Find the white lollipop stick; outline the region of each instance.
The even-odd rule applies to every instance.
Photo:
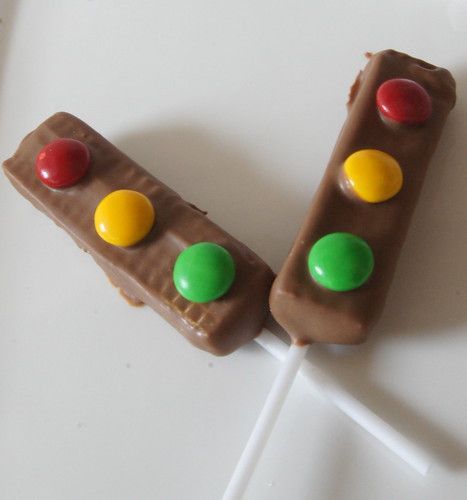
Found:
[[[308,346],[301,346],[291,345],[288,351],[282,366],[267,397],[266,401],[230,481],[224,494],[223,500],[240,500],[242,497],[272,431],[278,416],[308,349]]]
[[[306,359],[301,366],[300,374],[344,413],[377,439],[419,473],[425,476],[435,460],[429,452],[413,442],[390,425],[355,398],[330,376],[325,373]],[[264,329],[260,336],[255,339],[261,346],[275,357],[281,361],[287,357],[287,345],[276,336]]]
[[[435,460],[432,455],[400,433],[365,406],[330,377],[306,360],[303,361],[308,350],[308,346],[300,347],[292,344],[288,350],[286,344],[275,335],[264,329],[262,333],[255,340],[266,350],[280,360],[283,364],[270,392],[235,470],[224,494],[223,500],[240,500],[243,495],[270,436],[281,409],[297,374],[302,366],[300,373],[342,411],[397,455],[420,474],[425,475]]]

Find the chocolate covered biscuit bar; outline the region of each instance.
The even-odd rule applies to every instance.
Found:
[[[155,178],[82,121],[68,113],[56,113],[23,139],[15,155],[4,163],[5,173],[16,189],[36,207],[69,233],[78,246],[90,254],[113,282],[131,302],[147,304],[160,314],[192,343],[200,348],[218,355],[228,354],[260,333],[268,308],[268,296],[273,277],[272,271],[258,256],[207,218],[205,213],[182,199],[178,194]]]
[[[321,183],[289,254],[271,290],[270,305],[273,316],[288,332],[296,344],[306,344],[313,341],[343,344],[362,343],[381,314],[398,259],[431,157],[439,140],[444,123],[455,102],[455,82],[448,71],[398,52],[388,50],[368,56],[369,62],[352,87],[348,104],[349,112]]]

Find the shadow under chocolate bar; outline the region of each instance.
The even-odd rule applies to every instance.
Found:
[[[185,201],[175,192],[156,179],[82,121],[67,113],[57,113],[45,121],[34,131],[25,137],[14,156],[3,164],[5,173],[15,188],[36,207],[69,233],[78,246],[90,254],[118,288],[133,302],[147,304],[160,314],[195,346],[218,355],[228,354],[255,337],[261,331],[268,309],[268,294],[274,276],[269,267],[254,253],[207,218],[205,213]],[[205,303],[189,302],[179,294],[174,285],[172,275],[176,258],[187,246],[203,241],[217,243],[229,251],[235,262],[236,276],[231,288],[222,298]],[[100,201],[111,192],[121,189],[135,190],[148,197],[156,210],[156,221],[150,233],[139,244],[124,248],[111,245],[99,237],[94,227],[94,212]],[[90,171],[76,185],[65,189],[53,190],[41,183],[35,174],[35,159],[42,147],[59,138],[71,138],[81,141],[88,147],[91,157]]]
[[[396,265],[422,185],[429,162],[439,139],[445,120],[455,101],[455,82],[448,71],[395,51],[388,50],[369,56],[369,62],[352,87],[349,100],[349,114],[340,134],[326,171],[299,233],[271,290],[270,303],[272,314],[297,344],[307,344],[312,341],[345,344],[364,342],[369,331],[381,314]],[[308,256],[313,245],[323,236],[337,232],[351,233],[366,241],[374,255],[374,271],[362,286],[346,291],[336,291],[323,287],[311,277],[308,265]],[[368,203],[349,191],[342,183],[343,165],[349,156],[356,152],[370,149],[389,154],[398,162],[403,175],[402,188],[394,197],[380,203]],[[431,114],[423,123],[407,124],[388,119],[381,114],[376,103],[376,92],[382,84],[393,79],[411,80],[425,89],[431,102]]]

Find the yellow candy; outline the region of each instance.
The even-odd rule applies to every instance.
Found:
[[[358,197],[367,202],[372,203],[376,203],[386,201],[396,195],[401,189],[403,182],[403,176],[402,171],[397,161],[390,155],[381,151],[372,149],[366,149],[357,151],[349,156],[344,163],[344,173],[348,182]]]
[[[123,247],[134,245],[143,239],[150,231],[154,223],[155,217],[155,212],[153,206],[148,198],[144,195],[138,192],[130,190],[117,190],[104,197],[96,208],[94,216],[95,229],[101,238],[112,245]]]

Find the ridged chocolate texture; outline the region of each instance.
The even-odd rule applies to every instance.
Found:
[[[65,229],[80,247],[91,255],[112,281],[131,301],[145,303],[158,312],[193,344],[200,348],[218,355],[228,354],[253,338],[260,332],[268,310],[268,296],[273,277],[272,271],[258,256],[207,218],[205,213],[185,201],[175,192],[156,179],[82,121],[68,113],[56,113],[23,139],[15,155],[4,163],[5,173],[18,191],[60,226]],[[231,254],[236,264],[236,278],[231,288],[223,298],[207,303],[192,303],[180,296],[173,285],[172,272],[176,257],[185,247],[200,241],[214,242],[224,246]],[[151,200],[156,211],[156,222],[150,234],[140,243],[132,247],[122,248],[110,245],[99,237],[94,228],[94,211],[101,199],[111,192],[119,189],[131,189],[143,193]],[[51,190],[37,179],[34,170],[35,159],[41,147],[58,138],[74,138],[86,144],[91,152],[91,170],[77,185],[64,190]]]
[[[340,134],[326,171],[302,226],[279,274],[273,285],[270,296],[270,305],[273,316],[288,332],[296,344],[306,344],[312,341],[345,344],[362,343],[381,314],[396,265],[422,185],[430,158],[434,151],[447,116],[455,102],[455,83],[449,72],[395,51],[388,50],[369,56],[369,62],[352,87],[349,99],[349,114]],[[326,289],[314,282],[308,271],[307,258],[312,245],[321,237],[332,232],[351,232],[367,241],[374,253],[375,267],[371,278],[362,287],[346,292],[337,292]],[[390,154],[399,162],[403,172],[404,180],[402,189],[394,198],[382,203],[366,203],[342,188],[340,180],[343,163],[349,155],[361,149],[378,149]],[[376,104],[376,91],[383,82],[393,78],[404,78],[414,80],[423,86],[432,98],[432,115],[423,125],[400,125],[388,122],[380,117]]]

